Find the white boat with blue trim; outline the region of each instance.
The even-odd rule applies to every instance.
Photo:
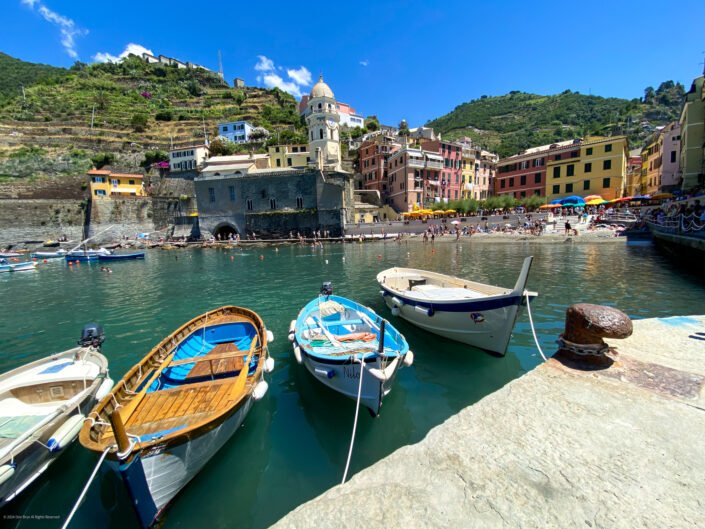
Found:
[[[360,399],[360,403],[368,408],[373,417],[378,415],[384,398],[390,391],[399,369],[413,364],[413,355],[404,337],[390,324],[371,309],[346,298],[333,295],[331,283],[324,283],[319,296],[302,308],[296,320],[291,321],[289,336],[297,362],[304,365],[314,378],[326,386],[354,400]]]
[[[527,281],[533,257],[526,257],[514,288],[510,289],[466,280],[438,273],[408,268],[391,268],[380,272],[377,276],[383,298],[394,316],[398,316],[428,331],[444,337],[501,355],[505,355],[520,306],[527,297],[535,297],[537,293],[525,291]]]
[[[33,261],[17,262],[11,262],[4,258],[0,258],[0,272],[14,272],[31,271],[36,269],[37,264]]]
[[[92,324],[85,327],[78,347],[40,359],[0,375],[0,507],[8,503],[35,481],[78,435],[86,416],[97,401],[109,392],[113,384],[108,375],[108,361],[99,351],[104,337],[100,326]]]
[[[254,401],[259,400],[266,394],[268,387],[262,373],[273,370],[274,360],[269,357],[267,344],[274,339],[258,315],[251,310],[233,306],[225,306],[203,314],[183,325],[164,339],[124,376],[90,414],[80,433],[80,441],[83,446],[106,457],[109,466],[123,481],[142,527],[149,527],[156,521],[165,507],[231,437],[243,422]]]

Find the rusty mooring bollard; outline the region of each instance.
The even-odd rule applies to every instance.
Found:
[[[623,339],[629,337],[633,331],[633,325],[628,316],[620,310],[605,306],[584,303],[571,305],[566,312],[565,332],[558,338],[559,348],[558,353],[566,359],[595,366],[606,366],[613,362],[606,354],[609,348],[602,338],[614,338]]]

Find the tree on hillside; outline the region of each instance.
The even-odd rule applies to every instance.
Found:
[[[655,91],[653,87],[649,86],[650,87],[645,88],[643,101],[648,104],[652,102],[655,96]]]
[[[234,144],[226,139],[222,138],[216,138],[215,140],[211,141],[208,148],[210,156],[225,156],[230,155],[234,153]]]
[[[132,127],[135,132],[143,132],[146,130],[148,122],[148,116],[143,113],[135,113],[132,117],[130,123]]]
[[[366,119],[365,124],[365,128],[369,131],[375,131],[379,130],[380,126],[376,116],[371,116]]]
[[[399,130],[399,136],[408,136],[410,133],[408,126],[408,124],[406,120],[402,119],[398,126]]]

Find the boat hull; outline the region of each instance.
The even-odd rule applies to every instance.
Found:
[[[476,303],[465,303],[461,306],[447,307],[452,310],[444,310],[442,304],[423,305],[391,293],[385,290],[383,295],[386,304],[395,314],[415,325],[425,330],[443,337],[498,354],[503,355],[507,348],[518,313],[522,297],[513,295],[497,299],[491,304],[484,300]]]
[[[188,438],[180,438],[181,443],[173,442],[151,448],[147,451],[137,453],[125,462],[109,461],[110,468],[119,475],[125,485],[139,519],[143,527],[150,527],[168,504],[189,481],[193,479],[218,450],[230,439],[245,419],[252,405],[253,397],[247,397],[239,408],[218,425],[203,429],[202,434]]]
[[[355,401],[357,400],[361,367],[360,363],[352,363],[348,360],[337,363],[325,362],[302,349],[302,358],[304,366],[314,378],[329,388]],[[381,369],[380,359],[376,357],[374,361],[366,362],[366,370],[363,376],[360,403],[369,409],[370,413],[374,416],[379,415],[383,399],[390,391],[400,365],[399,363],[385,382],[381,381],[369,372],[369,368]]]
[[[124,254],[104,255],[99,255],[98,258],[99,261],[117,261],[130,260],[145,259],[145,252],[139,252],[137,253]]]
[[[18,272],[31,271],[36,269],[36,263],[32,262],[22,262],[16,263],[4,264],[0,265],[0,272]]]

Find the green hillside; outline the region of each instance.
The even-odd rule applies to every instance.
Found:
[[[514,91],[502,96],[482,98],[459,105],[451,112],[428,123],[432,127],[450,139],[467,136],[503,156],[515,154],[526,148],[588,135],[628,134],[631,146],[640,147],[656,126],[663,125],[678,118],[683,100],[684,88],[681,84],[668,81],[661,84],[658,89],[647,88],[643,98],[629,100],[580,94],[569,90],[557,95],[545,96]]]
[[[294,98],[281,90],[254,88],[232,89],[215,73],[201,69],[180,69],[170,66],[148,64],[133,55],[119,63],[85,65],[77,62],[63,77],[48,80],[44,79],[25,89],[26,97],[18,96],[0,101],[0,177],[17,177],[57,175],[55,159],[69,156],[88,159],[99,153],[114,153],[126,168],[137,168],[145,151],[166,150],[172,145],[183,145],[203,142],[205,133],[211,139],[217,134],[217,122],[243,119],[273,131],[285,131],[293,137],[301,137],[302,126]],[[33,156],[32,164],[21,164],[24,153]],[[37,155],[47,160],[45,172]]]
[[[69,72],[65,69],[42,64],[29,63],[12,57],[4,53],[0,52],[0,104],[7,100],[20,95],[22,86],[28,87],[39,82],[50,82],[58,78],[64,77]]]

